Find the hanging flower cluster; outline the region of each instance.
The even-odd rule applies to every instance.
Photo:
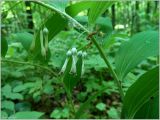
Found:
[[[64,63],[64,65],[63,65],[61,70],[60,73],[64,73],[66,69],[67,65],[69,61],[69,58],[73,59],[72,60],[72,64],[71,68],[70,73],[72,73],[76,74],[77,70],[76,72],[76,64],[79,58],[82,58],[82,64],[81,77],[84,73],[84,62],[83,57],[84,59],[87,55],[87,53],[85,52],[79,51],[77,54],[77,49],[73,47],[72,49],[67,51],[66,55],[67,57]]]
[[[47,28],[45,26],[42,31],[41,29],[40,32],[40,39],[41,53],[42,56],[45,57],[46,60],[46,56],[48,49],[48,36],[49,32]],[[30,47],[30,49],[32,52],[35,47],[36,38],[37,30],[35,30],[34,35],[34,37]]]

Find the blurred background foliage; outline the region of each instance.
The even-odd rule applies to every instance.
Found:
[[[1,96],[2,104],[2,109],[1,118],[12,118],[12,115],[18,112],[22,112],[22,115],[26,115],[22,111],[39,111],[39,113],[34,113],[35,117],[43,116],[40,118],[70,118],[69,109],[66,104],[66,98],[65,91],[61,83],[60,77],[58,74],[64,62],[66,51],[74,46],[80,49],[88,44],[86,36],[83,32],[79,33],[79,30],[75,30],[72,25],[69,25],[51,40],[49,44],[51,56],[46,65],[40,61],[32,61],[31,57],[23,47],[20,42],[15,39],[14,34],[21,32],[28,32],[33,34],[35,29],[38,29],[42,22],[50,16],[52,12],[46,8],[28,1],[1,1],[1,29],[2,41],[6,38],[8,45],[8,50],[5,57],[6,61],[2,61],[1,68],[1,84],[2,92]],[[158,1],[125,1],[121,2],[116,2],[108,9],[103,13],[102,17],[106,17],[105,21],[101,19],[97,20],[97,25],[92,28],[87,24],[87,11],[83,11],[74,18],[86,27],[95,31],[100,27],[100,31],[107,34],[107,37],[102,37],[96,36],[100,44],[104,47],[106,54],[110,59],[110,61],[114,66],[114,56],[119,47],[121,42],[129,40],[129,37],[138,32],[148,30],[158,30],[159,20],[159,5]],[[112,77],[107,70],[104,62],[99,55],[95,47],[93,45],[87,50],[88,56],[85,61],[85,73],[79,84],[74,90],[73,96],[75,105],[77,107],[87,99],[92,94],[103,86],[108,87],[108,89],[100,96],[96,99],[92,101],[92,105],[83,118],[120,118],[121,102],[118,92]],[[132,72],[127,75],[125,82],[123,86],[125,90],[143,73],[156,64],[156,57],[150,57],[137,66]],[[64,3],[60,4],[59,8],[63,10]],[[49,0],[44,0],[51,5],[53,1]],[[69,1],[67,5],[74,3],[76,1]],[[52,70],[52,72],[44,68],[46,66]],[[112,26],[106,29],[105,25],[108,26]],[[104,42],[106,38],[109,42]],[[2,45],[2,51],[4,50]]]

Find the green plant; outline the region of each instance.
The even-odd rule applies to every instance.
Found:
[[[51,11],[51,14],[43,21],[34,34],[28,33],[26,32],[14,34],[14,39],[19,42],[21,42],[30,57],[29,59],[43,64],[43,65],[27,62],[19,62],[8,60],[4,58],[0,61],[5,62],[11,62],[21,64],[25,64],[41,68],[47,70],[60,80],[55,82],[55,84],[60,83],[62,88],[64,87],[67,97],[65,103],[67,107],[63,109],[60,108],[54,109],[50,115],[51,118],[84,118],[85,114],[84,114],[91,106],[89,104],[104,93],[110,94],[110,91],[118,92],[119,95],[123,104],[121,115],[122,118],[138,118],[139,113],[143,111],[142,118],[146,116],[147,113],[150,118],[158,118],[158,114],[152,115],[142,108],[146,106],[152,97],[154,105],[158,102],[154,99],[157,99],[158,92],[158,65],[155,65],[150,69],[139,77],[134,79],[133,83],[128,83],[129,87],[124,91],[123,87],[126,82],[125,79],[128,79],[131,71],[132,70],[145,59],[152,56],[158,56],[158,31],[146,31],[138,33],[126,40],[121,40],[118,45],[118,50],[115,55],[114,65],[107,54],[112,45],[116,42],[114,34],[111,34],[112,30],[111,20],[110,22],[109,18],[107,24],[100,25],[104,18],[99,16],[116,2],[109,1],[83,1],[67,6],[67,4],[60,5],[59,3],[51,4],[39,1],[30,1],[31,3],[42,6]],[[82,46],[80,45],[71,49],[72,45],[63,50],[63,58],[67,57],[60,72],[46,67],[48,64],[52,56],[52,51],[48,44],[59,33],[67,27],[70,28],[74,28],[84,36],[83,40],[87,38],[90,41],[83,41]],[[84,103],[77,107],[75,107],[74,96],[73,91],[83,77],[85,65],[90,56],[89,52],[93,52],[95,49],[98,53],[95,57],[104,60],[103,68],[107,69],[107,73],[109,73],[116,84],[116,88],[112,87],[112,83],[105,83],[105,81],[101,80],[100,85],[88,77],[89,81],[85,85],[87,89],[87,92],[78,96]],[[29,82],[23,82],[20,84],[12,87],[11,85],[7,84],[2,89],[2,97],[13,100],[17,99],[22,100],[24,95],[28,94],[27,99],[31,94],[36,103],[40,101],[44,94],[52,95],[55,89],[52,85],[53,81],[44,81],[41,78],[35,79]],[[32,111],[27,111],[23,112],[18,112],[12,116],[16,118],[23,118],[24,116],[28,116],[28,118],[38,118],[45,114],[44,113]],[[88,10],[87,18],[82,22],[87,23],[88,21],[89,29],[80,23],[80,19],[74,17],[83,10]],[[2,100],[3,105],[2,109],[9,109],[5,104],[10,104],[9,110],[14,111],[14,103],[11,101]],[[117,118],[118,113],[113,107],[106,113],[112,118]],[[102,102],[99,102],[95,107],[100,111],[105,111],[107,106]],[[4,46],[4,50],[2,52],[2,57],[4,57],[8,48],[6,40],[2,38],[2,46]],[[88,97],[85,96],[94,90],[99,91],[94,93]],[[96,49],[89,48],[94,44]],[[57,91],[61,94],[64,94],[64,91]],[[99,29],[94,31],[98,24]],[[84,50],[88,53],[87,58]],[[68,51],[65,56],[64,51]],[[59,100],[59,95],[55,95]],[[102,28],[109,28],[107,30]],[[156,114],[158,110],[156,109]],[[110,50],[110,52],[114,52]],[[5,113],[3,113],[6,117]],[[12,115],[12,113],[8,114]]]

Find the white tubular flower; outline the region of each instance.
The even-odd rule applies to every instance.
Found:
[[[79,51],[78,53],[78,57],[81,57],[82,55],[82,51]]]
[[[43,34],[46,35],[48,35],[49,32],[47,28],[45,27],[43,30]]]
[[[40,39],[41,49],[41,53],[43,57],[45,57],[46,60],[46,52],[43,42],[43,33],[41,29],[40,34]]]
[[[64,65],[63,65],[61,70],[60,73],[64,73],[64,72],[66,69],[69,59],[69,58],[72,54],[72,53],[69,49],[67,53],[66,52],[67,57],[64,63]]]
[[[30,50],[33,51],[35,47],[36,37],[37,30],[34,31],[34,35],[30,48]]]
[[[75,48],[73,48],[71,49],[72,53],[72,64],[71,71],[70,72],[72,73],[76,73],[76,68],[77,56],[76,58],[77,53],[77,49]]]
[[[72,53],[69,49],[66,54],[68,58],[69,57],[73,54]]]
[[[86,51],[85,53],[84,51],[82,54],[82,66],[81,77],[84,73],[84,60],[83,60],[87,55]]]
[[[48,51],[48,36],[49,32],[47,28],[46,27],[43,29],[43,33],[45,41],[45,50]]]
[[[84,59],[87,55],[87,53],[85,52],[83,52],[82,56]]]
[[[71,50],[72,54],[72,55],[76,55],[77,53],[77,49],[73,47]]]
[[[69,72],[74,73],[76,73],[76,64],[77,60],[76,62],[76,56],[72,55],[72,64],[71,71]]]
[[[84,72],[84,62],[82,57],[82,66],[81,77],[83,76]]]

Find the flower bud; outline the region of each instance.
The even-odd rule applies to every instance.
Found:
[[[84,72],[84,61],[82,59],[82,67],[81,76],[83,76]]]
[[[47,28],[46,27],[43,29],[43,33],[45,41],[45,49],[47,53],[48,50],[48,34],[49,32]]]
[[[73,47],[71,50],[72,51],[72,55],[76,55],[77,53],[77,49]]]
[[[76,73],[76,65],[77,59],[75,55],[72,55],[72,65],[70,73],[71,72],[72,73]]]
[[[84,51],[82,54],[82,66],[81,77],[84,73],[84,62],[83,57],[84,59],[87,55],[86,51],[85,53]]]
[[[47,28],[45,27],[43,30],[43,34],[46,35],[48,35],[49,32]]]
[[[76,57],[77,53],[77,49],[73,47],[71,50],[72,54],[72,65],[70,73],[71,72],[72,73],[76,73],[76,68],[77,56]]]
[[[66,54],[67,56],[66,61],[65,59],[64,65],[63,65],[61,70],[60,73],[64,73],[64,72],[66,69],[69,59],[69,58],[72,54],[72,53],[69,49]]]
[[[82,55],[83,57],[84,59],[87,55],[86,51],[85,53],[84,51]]]
[[[67,57],[64,63],[60,72],[60,73],[64,73],[64,72],[66,69],[69,59]]]
[[[82,51],[79,51],[78,53],[78,57],[81,57],[82,55]]]
[[[72,54],[71,50],[68,50],[66,54],[69,58]]]

